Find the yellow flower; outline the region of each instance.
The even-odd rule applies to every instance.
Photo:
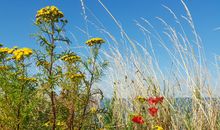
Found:
[[[28,81],[35,82],[37,81],[37,79],[32,77],[33,78],[28,78]]]
[[[101,130],[106,130],[108,129],[102,128],[98,129]]]
[[[12,47],[14,48],[8,50],[8,53],[11,54],[16,50],[19,48],[16,46]]]
[[[18,61],[22,60],[23,59],[25,58],[23,57],[28,57],[29,56],[33,54],[31,53],[33,53],[31,49],[27,48],[20,48],[22,49],[17,49],[12,51],[13,57],[12,58]]]
[[[23,54],[27,56],[27,55],[31,55],[33,53],[31,49],[27,48],[23,48]]]
[[[19,80],[23,81],[36,82],[38,80],[36,78],[30,77],[31,78],[27,77],[18,77]]]
[[[0,70],[8,70],[9,68],[9,66],[0,66]]]
[[[43,126],[49,127],[52,123],[49,121],[45,123],[44,124]]]
[[[9,52],[7,53],[12,54],[14,50],[14,49],[11,49],[7,51]]]
[[[62,60],[69,63],[73,63],[79,61],[81,61],[81,57],[78,56],[74,54],[66,54],[68,55],[63,55],[65,56],[61,57],[61,61]]]
[[[18,61],[19,61],[25,57],[27,57],[31,55],[33,53],[31,49],[27,48],[24,48],[18,49],[18,47],[14,46],[16,47],[11,48],[3,47],[5,48],[0,48],[0,53],[7,54],[12,54],[12,57],[10,58],[8,58],[8,60],[13,59],[17,60]]]
[[[46,68],[44,69],[49,69],[50,65],[50,63],[45,60],[39,60],[41,61],[37,61],[36,66]]]
[[[139,95],[139,96],[136,97],[136,98],[138,101],[143,103],[144,101],[145,103],[145,98]]]
[[[9,48],[5,47],[4,48],[0,48],[0,53],[5,53],[6,54],[11,50]]]
[[[101,38],[93,38],[88,40],[87,39],[86,43],[88,46],[92,46],[96,44],[101,44],[106,42]]]
[[[90,110],[91,113],[95,113],[97,110],[97,108],[95,107],[91,107]]]
[[[61,121],[57,121],[57,126],[64,126],[65,124],[65,123]]]
[[[156,125],[156,126],[153,127],[154,130],[165,130],[161,127]]]
[[[83,74],[72,74],[68,76],[72,79],[80,79],[85,77],[85,75]]]
[[[39,10],[36,15],[36,24],[40,24],[44,22],[46,23],[57,22],[58,22],[59,19],[64,17],[64,14],[55,6],[46,6],[46,7]]]

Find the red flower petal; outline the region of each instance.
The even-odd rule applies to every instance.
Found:
[[[148,103],[151,105],[155,104],[156,102],[155,98],[151,97],[147,99]]]
[[[133,122],[139,124],[144,124],[144,121],[142,116],[134,116],[132,119]]]
[[[165,97],[154,97],[156,98],[151,97],[147,99],[146,99],[150,105],[154,105],[155,104],[156,105],[158,103],[162,103],[164,98]]]
[[[150,115],[154,117],[155,116],[157,115],[158,109],[159,108],[152,107],[147,109],[149,110],[148,111]]]
[[[164,98],[165,97],[160,96],[162,97],[156,97],[156,99],[155,99],[157,103],[162,103]]]

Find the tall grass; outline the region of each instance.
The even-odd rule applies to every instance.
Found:
[[[208,67],[210,61],[206,59],[201,39],[193,22],[193,19],[187,6],[183,0],[181,0],[182,7],[185,9],[185,16],[178,17],[173,10],[166,6],[163,6],[167,13],[173,17],[174,24],[170,24],[161,17],[156,17],[163,27],[164,28],[156,29],[153,24],[154,20],[151,24],[146,18],[141,18],[135,22],[138,28],[142,33],[144,37],[144,42],[138,42],[138,40],[132,39],[123,27],[114,16],[102,2],[98,0],[99,3],[107,13],[111,16],[112,20],[116,23],[118,30],[121,34],[121,38],[117,39],[111,32],[108,32],[99,22],[95,25],[98,29],[108,40],[110,45],[108,49],[103,50],[103,54],[111,61],[110,67],[106,73],[107,75],[104,81],[105,87],[112,86],[112,97],[113,101],[111,105],[113,116],[112,114],[117,129],[128,129],[129,122],[131,122],[129,116],[130,115],[136,112],[140,104],[139,104],[133,100],[138,96],[147,97],[161,95],[165,97],[165,101],[162,106],[162,110],[160,114],[160,119],[157,123],[162,125],[167,130],[180,130],[184,129],[197,130],[216,130],[220,129],[219,108],[219,99],[217,94],[213,90],[214,88],[219,87],[219,83],[214,82],[220,78],[214,75],[219,75],[218,71],[218,67]],[[176,97],[180,97],[182,98],[181,102],[188,99],[182,97],[188,97],[192,102],[185,103],[182,107],[178,107]],[[159,43],[159,44],[167,54],[158,54],[157,47],[154,46]],[[163,63],[159,61],[163,55],[168,55],[167,60],[168,63]],[[185,28],[190,28],[191,32],[189,34]],[[83,7],[84,15],[86,15],[85,10],[89,8]],[[217,74],[210,73],[214,69]],[[183,26],[183,23],[187,23],[188,27]],[[87,24],[92,23],[87,18]]]

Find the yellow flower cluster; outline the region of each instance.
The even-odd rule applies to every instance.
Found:
[[[45,68],[49,68],[50,64],[49,62],[45,61],[39,61],[35,64],[38,66],[44,66]]]
[[[64,126],[64,128],[66,124],[64,123],[66,122],[61,121],[58,120],[56,124],[58,126]],[[54,124],[50,121],[46,122],[43,126],[44,126],[48,127],[53,125]],[[75,130],[75,129],[74,128],[74,130]]]
[[[0,70],[8,70],[10,68],[7,66],[0,66]]]
[[[8,53],[12,50],[10,48],[4,47],[5,48],[0,48],[0,53]]]
[[[63,55],[65,56],[61,57],[61,61],[62,60],[69,63],[73,63],[79,61],[81,61],[81,57],[78,56],[73,54],[66,54],[68,55]]]
[[[22,81],[26,81],[35,82],[37,81],[36,78],[30,77],[32,78],[26,77],[19,77],[18,79]]]
[[[12,54],[12,56],[13,54],[12,59],[14,59],[18,61],[22,60],[24,57],[28,57],[29,56],[33,53],[31,49],[27,48],[23,48],[19,49],[16,47],[11,48],[3,47],[5,48],[0,48],[0,53],[7,54]]]
[[[23,60],[25,56],[26,57],[30,56],[33,52],[31,49],[27,48],[20,48],[22,49],[17,49],[13,50],[12,55],[13,53],[13,57],[12,58],[18,61],[22,60],[22,58]]]
[[[93,39],[88,39],[90,40],[86,41],[86,43],[88,46],[92,46],[96,44],[101,44],[106,42],[101,38],[91,38]]]
[[[67,74],[69,78],[74,80],[77,79],[81,79],[85,77],[85,75],[83,74]]]
[[[57,22],[58,22],[59,19],[63,17],[64,17],[64,15],[57,7],[53,6],[48,6],[46,7],[41,9],[37,12],[36,17],[36,24],[40,24],[44,22],[46,23]]]

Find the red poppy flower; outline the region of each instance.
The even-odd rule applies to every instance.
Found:
[[[133,122],[139,124],[144,124],[144,121],[142,116],[134,116],[132,119]]]
[[[156,116],[158,111],[158,108],[152,107],[147,109],[149,110],[148,111],[151,116]]]
[[[156,102],[155,98],[151,97],[147,99],[148,103],[151,105],[156,104]]]
[[[158,102],[161,103],[162,103],[164,98],[165,97],[160,96],[162,97],[156,97],[157,104]]]
[[[164,98],[165,97],[154,97],[156,98],[151,97],[147,99],[148,103],[151,105],[155,104],[156,105],[158,103],[162,103]]]

